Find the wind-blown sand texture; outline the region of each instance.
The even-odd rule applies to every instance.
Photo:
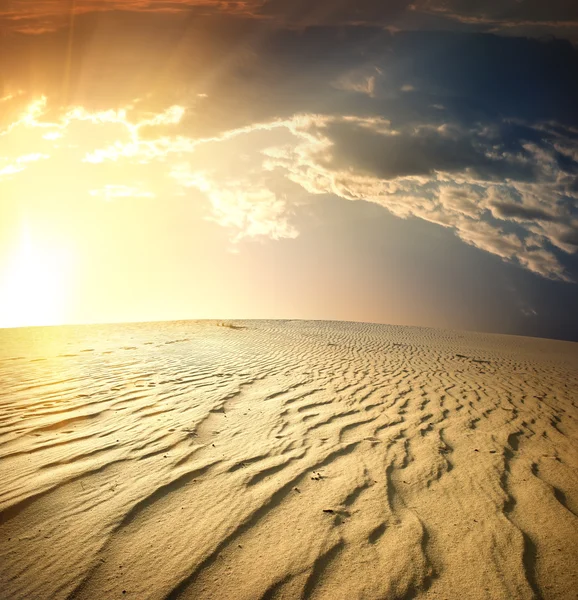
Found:
[[[578,344],[514,337],[353,323],[248,321],[231,323],[203,322],[0,331],[0,541],[0,595],[5,599],[221,598],[247,599],[576,598],[578,590],[578,410]]]

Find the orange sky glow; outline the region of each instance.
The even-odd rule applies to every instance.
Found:
[[[569,41],[541,39],[550,30],[573,39],[576,19],[572,10],[544,12],[541,7],[507,0],[510,17],[493,4],[481,11],[456,0],[293,2],[278,0],[105,0],[7,0],[0,11],[0,327],[199,318],[304,318],[353,320],[543,334],[556,321],[556,335],[567,335],[552,301],[573,304],[578,225],[575,184],[575,86],[566,75],[576,68],[575,48]],[[523,90],[542,90],[538,97]]]

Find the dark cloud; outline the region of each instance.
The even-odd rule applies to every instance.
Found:
[[[197,16],[220,14],[231,16],[253,16],[253,10],[260,5],[259,0],[244,2],[231,0],[84,0],[77,2],[70,0],[3,0],[0,9],[0,23],[6,31],[35,35],[40,35],[69,27],[74,18],[82,15],[127,12],[134,14],[142,13],[151,15],[177,15],[181,18],[191,13]]]
[[[381,178],[389,179],[401,176],[430,175],[436,170],[458,171],[474,164],[486,164],[490,162],[473,146],[470,136],[458,135],[445,136],[434,130],[426,130],[412,134],[408,132],[391,132],[377,133],[358,124],[340,123],[329,126],[327,134],[334,144],[332,160],[332,166],[343,169],[349,167],[370,173]]]
[[[381,27],[309,27],[303,30],[279,29],[268,20],[225,17],[225,13],[199,14],[199,4],[182,2],[178,6],[188,6],[187,13],[108,11],[78,15],[72,38],[64,31],[46,35],[5,38],[0,77],[10,87],[34,88],[38,92],[54,91],[69,75],[72,98],[89,103],[99,98],[123,97],[128,101],[145,90],[163,96],[178,96],[181,103],[190,89],[211,95],[205,121],[228,127],[237,123],[302,112],[345,113],[383,115],[396,126],[408,122],[451,123],[501,122],[502,145],[537,133],[524,124],[548,120],[578,127],[578,49],[561,40],[542,41],[495,36],[421,31],[392,34]],[[342,77],[359,78],[359,73],[374,73],[371,97],[338,85]],[[521,122],[507,127],[504,118]]]
[[[495,131],[488,133],[489,126],[481,124],[471,131],[449,123],[441,126],[424,125],[395,129],[385,119],[347,117],[314,117],[304,126],[308,136],[297,152],[291,155],[281,152],[272,164],[287,171],[290,179],[313,193],[332,193],[351,200],[363,199],[379,204],[397,216],[404,218],[411,216],[452,229],[464,242],[496,255],[508,262],[514,262],[546,278],[573,281],[571,272],[576,266],[568,268],[560,258],[558,250],[571,256],[576,250],[576,221],[573,217],[572,199],[564,195],[564,174],[558,166],[549,139],[541,143],[519,143],[517,153],[504,152]]]
[[[578,21],[578,7],[573,0],[553,0],[546,2],[539,0],[416,0],[413,4],[417,10],[441,14],[449,18],[477,23],[500,24],[531,23],[558,23]]]
[[[341,114],[362,114],[385,117],[397,128],[413,124],[456,124],[468,130],[482,123],[506,151],[515,152],[523,142],[540,142],[546,138],[553,140],[555,136],[534,126],[537,122],[578,128],[578,50],[566,41],[507,38],[489,34],[465,34],[442,32],[407,32],[394,34],[372,27],[353,27],[340,29],[321,27],[298,31],[282,31],[247,42],[255,54],[254,61],[244,66],[245,79],[236,75],[232,82],[255,109],[260,108],[280,116],[302,111]],[[572,161],[561,155],[558,162],[571,165]]]
[[[467,26],[470,31],[506,31],[513,29],[518,33],[539,34],[544,31],[552,33],[560,32],[571,37],[578,31],[578,10],[573,0],[554,0],[550,2],[539,0],[473,0],[300,0],[85,0],[75,3],[62,0],[4,0],[0,9],[0,23],[5,30],[36,35],[67,27],[70,21],[70,14],[83,15],[92,13],[119,12],[154,14],[171,14],[220,15],[270,21],[282,27],[307,27],[313,25],[377,25],[399,29],[439,28],[449,30]]]
[[[557,221],[559,218],[540,208],[525,206],[521,204],[502,202],[495,202],[490,205],[493,213],[496,218],[505,219],[518,219],[526,221]]]
[[[535,177],[536,166],[531,162],[522,160],[525,150],[521,147],[517,148],[521,155],[507,155],[500,149],[491,144],[480,135],[480,131],[471,131],[447,125],[437,127],[423,126],[381,132],[367,127],[362,123],[340,122],[331,124],[324,130],[333,143],[331,165],[337,169],[354,168],[384,179],[390,179],[399,177],[431,175],[438,170],[449,173],[466,172],[470,178],[490,181],[501,180],[506,177],[519,180],[531,180]]]
[[[408,8],[411,4],[411,0],[390,0],[386,2],[375,0],[323,0],[315,2],[311,0],[264,0],[255,14],[279,17],[286,23],[302,26],[337,24],[341,25],[358,23],[367,24],[381,23],[388,24],[394,23]]]
[[[563,229],[558,236],[558,240],[562,243],[570,245],[578,248],[578,223],[573,226],[569,226]]]

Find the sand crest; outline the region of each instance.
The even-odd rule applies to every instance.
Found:
[[[578,344],[535,339],[354,323],[248,321],[53,328],[0,332],[0,597],[13,599],[100,598],[138,598],[243,599],[578,598]]]

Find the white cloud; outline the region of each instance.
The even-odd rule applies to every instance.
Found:
[[[51,157],[47,154],[35,152],[19,156],[13,159],[6,157],[0,157],[0,161],[7,163],[5,166],[0,166],[0,178],[17,174],[25,170],[28,163],[30,163],[48,159]]]
[[[361,68],[353,70],[339,77],[332,85],[337,89],[365,94],[370,97],[375,96],[377,78],[382,75],[382,71],[376,67]]]
[[[236,128],[212,137],[200,138],[185,135],[180,127],[186,110],[178,105],[158,113],[131,112],[131,108],[91,112],[79,106],[65,111],[58,119],[44,120],[48,101],[43,97],[29,106],[19,119],[0,132],[4,140],[19,129],[35,132],[47,143],[69,136],[78,124],[89,128],[93,149],[81,152],[78,158],[89,169],[102,169],[109,163],[121,163],[132,169],[131,181],[147,180],[148,165],[153,165],[180,188],[195,187],[210,201],[212,220],[232,230],[234,239],[266,237],[277,239],[294,237],[298,234],[291,222],[294,200],[275,187],[274,181],[292,182],[311,195],[330,194],[352,201],[361,200],[376,203],[400,218],[415,217],[453,230],[462,241],[549,278],[564,279],[568,278],[550,246],[569,254],[578,248],[578,225],[565,207],[563,188],[570,186],[570,174],[562,171],[554,158],[554,146],[527,144],[518,152],[500,147],[497,127],[480,126],[472,132],[451,123],[421,124],[394,128],[389,120],[380,117],[338,116],[306,114]],[[89,186],[86,192],[107,199],[130,197],[151,197],[156,193],[131,182]],[[29,163],[49,156],[30,152],[0,164],[0,176],[17,176]],[[559,136],[558,142],[570,157],[573,141]]]
[[[185,165],[174,169],[171,174],[181,185],[198,189],[205,195],[211,204],[212,212],[210,219],[222,226],[236,231],[233,238],[233,243],[245,238],[267,237],[272,239],[295,238],[298,234],[297,230],[288,223],[286,202],[273,192],[265,187],[249,180],[223,180],[202,172],[193,172]]]

